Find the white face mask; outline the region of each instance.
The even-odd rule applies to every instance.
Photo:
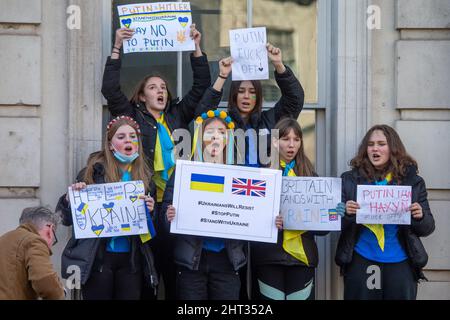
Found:
[[[125,155],[117,150],[113,144],[111,144],[112,148],[114,149],[113,152],[114,157],[120,162],[126,164],[132,163],[132,162],[138,158],[139,154],[140,153],[136,152],[133,154],[129,156]]]

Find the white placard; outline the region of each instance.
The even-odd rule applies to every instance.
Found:
[[[192,22],[190,2],[158,2],[154,3],[142,3],[117,6],[121,28],[126,27],[134,29],[135,33],[132,38],[123,42],[123,47],[124,53],[149,52],[176,51],[190,51],[195,50],[195,43],[190,37],[190,26]]]
[[[341,228],[341,219],[336,210],[337,204],[341,202],[341,178],[317,177],[283,177],[280,205],[280,211],[283,217],[283,229],[294,230],[339,231]]]
[[[68,191],[70,201],[73,221],[73,225],[76,239],[87,238],[108,237],[129,235],[144,234],[148,233],[145,203],[143,199],[138,199],[139,195],[144,195],[145,191],[143,181],[130,181],[124,182],[88,185],[85,189],[79,191],[73,190],[69,186]]]
[[[388,224],[411,225],[411,214],[409,208],[411,204],[411,186],[397,186],[357,185],[357,201],[360,206],[356,214],[356,220],[358,224]]]
[[[281,183],[281,171],[277,170],[252,168],[241,166],[222,165],[207,163],[178,160],[176,164],[176,171],[173,204],[176,209],[176,218],[172,221],[170,231],[174,233],[214,237],[276,243],[278,231],[275,226],[275,218],[279,212],[279,206]]]
[[[247,80],[260,80],[269,79],[268,60],[268,56],[266,46],[267,42],[266,31],[266,27],[259,27],[257,28],[250,28],[230,30],[229,32],[230,42],[230,51],[233,59],[232,70],[232,81]]]

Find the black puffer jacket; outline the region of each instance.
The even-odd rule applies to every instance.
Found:
[[[85,284],[89,277],[92,270],[102,270],[103,253],[105,252],[107,238],[76,239],[72,229],[72,236],[69,240],[62,254],[61,261],[61,273],[63,278],[67,278],[71,275],[67,273],[69,266],[76,265],[80,268],[81,274],[81,284]],[[138,269],[142,269],[145,277],[145,283],[151,287],[156,288],[158,284],[158,278],[154,264],[154,259],[152,251],[148,242],[143,244],[139,236],[130,236],[131,244],[131,257],[130,262],[132,273]],[[70,205],[66,200],[66,194],[60,197],[56,208],[56,212],[61,211],[62,224],[70,227],[73,223]],[[96,184],[105,183],[105,175],[104,166],[97,162],[94,166],[94,180]],[[83,181],[84,169],[77,175],[77,182]],[[155,190],[154,185],[150,187],[150,195],[154,198]],[[136,264],[140,262],[140,266]]]
[[[178,234],[171,234],[174,238],[174,259],[176,264],[183,266],[191,270],[198,270],[200,262],[201,255],[203,248],[203,237],[199,236],[184,235]],[[245,249],[247,247],[246,242],[238,240],[224,239],[226,252],[235,272],[245,265],[247,261]],[[172,204],[173,198],[173,193],[175,174],[174,172],[168,182],[164,194],[162,207],[162,211],[165,217],[168,205]],[[167,231],[171,227],[166,218],[165,220]]]
[[[284,73],[280,74],[275,71],[275,79],[281,91],[281,97],[271,109],[259,113],[253,113],[250,117],[248,124],[251,128],[256,130],[258,139],[265,137],[267,140],[267,154],[269,155],[271,145],[270,142],[270,130],[274,128],[277,122],[284,117],[289,117],[297,119],[303,108],[304,100],[304,91],[300,83],[292,71],[287,65]],[[235,123],[237,129],[246,130],[246,125],[241,117],[237,107],[229,107],[228,112]],[[242,149],[237,154],[242,156],[245,154]]]
[[[412,203],[418,202],[421,206],[423,211],[423,218],[419,220],[411,219],[411,225],[399,225],[399,230],[398,234],[400,242],[409,257],[409,261],[417,280],[425,278],[422,271],[428,260],[428,256],[422,243],[419,237],[424,237],[429,235],[435,230],[435,222],[428,203],[425,183],[423,179],[417,175],[417,168],[414,166],[409,166],[406,171],[406,175],[400,185],[412,186]],[[339,239],[335,258],[335,262],[341,267],[341,273],[345,274],[346,268],[353,258],[354,247],[359,237],[363,225],[356,223],[356,215],[346,215],[342,220],[341,234]],[[357,185],[364,185],[369,184],[358,172],[355,168],[342,174],[342,202],[346,203],[349,200],[356,201],[357,189]]]
[[[135,119],[140,126],[144,151],[149,167],[153,170],[154,155],[157,133],[157,123],[155,119],[147,110],[144,104],[132,104],[121,90],[120,85],[120,76],[121,60],[108,58],[104,70],[102,87],[101,91],[108,103],[109,110],[114,117],[122,115],[126,115]],[[165,120],[171,133],[176,129],[181,128],[188,129],[188,125],[196,116],[204,111],[199,108],[198,104],[204,93],[211,83],[210,72],[207,58],[205,54],[199,57],[191,56],[191,64],[193,72],[193,85],[191,90],[185,95],[181,101],[175,100],[168,102],[165,111]]]

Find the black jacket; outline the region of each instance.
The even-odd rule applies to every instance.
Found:
[[[428,203],[425,183],[423,179],[417,175],[417,168],[414,166],[409,166],[406,171],[406,175],[400,185],[412,186],[412,203],[418,202],[421,206],[423,211],[423,218],[419,220],[411,218],[411,225],[399,225],[399,230],[398,235],[400,243],[407,253],[411,266],[417,279],[425,279],[422,269],[426,264],[428,260],[428,256],[422,243],[419,237],[424,237],[429,235],[435,230],[435,222]],[[354,247],[359,237],[363,225],[356,223],[356,215],[346,215],[341,220],[342,225],[335,258],[335,262],[341,267],[341,273],[345,274],[346,267],[352,260]],[[357,185],[361,185],[370,184],[359,174],[358,170],[354,169],[342,174],[342,202],[346,203],[349,200],[356,201],[357,189]]]
[[[189,235],[173,234],[174,242],[174,259],[176,264],[183,266],[191,270],[198,270],[200,262],[201,255],[203,248],[203,237]],[[228,239],[224,239],[226,252],[231,263],[235,271],[236,271],[246,264],[247,260],[245,250],[246,242],[238,240]],[[173,193],[175,174],[174,172],[168,182],[164,194],[162,206],[162,211],[165,217],[168,205],[172,204],[173,198]],[[166,217],[165,221],[167,230],[170,226]]]
[[[62,254],[61,261],[61,273],[63,278],[67,278],[71,275],[67,273],[69,266],[76,265],[80,268],[81,274],[81,284],[85,284],[93,270],[102,271],[103,253],[105,252],[106,238],[76,239],[72,229],[72,236],[69,240]],[[154,264],[154,259],[149,242],[142,243],[139,236],[130,236],[131,244],[131,257],[130,262],[132,273],[138,269],[142,269],[144,273],[146,283],[151,287],[156,288],[158,284],[158,278]],[[56,208],[56,212],[61,211],[62,224],[70,227],[73,223],[70,205],[66,200],[66,194],[60,197]],[[97,162],[94,166],[94,180],[96,184],[105,183],[105,177],[104,166]],[[84,169],[77,175],[77,182],[83,181]],[[150,193],[154,198],[154,187],[150,187]],[[141,261],[141,265],[136,264]]]
[[[149,166],[153,171],[153,164],[157,132],[157,123],[153,116],[149,113],[144,104],[132,104],[121,90],[120,85],[120,76],[121,60],[108,57],[103,76],[102,93],[108,103],[108,109],[114,117],[122,115],[126,115],[135,119],[140,126],[144,151]],[[193,85],[190,91],[185,95],[181,101],[175,100],[168,102],[165,111],[165,119],[170,131],[180,128],[188,129],[189,123],[200,113],[205,111],[199,109],[198,104],[204,93],[211,83],[210,72],[207,58],[205,54],[199,57],[191,56],[191,64],[193,72]]]
[[[304,100],[304,91],[300,83],[292,71],[287,65],[284,73],[280,74],[275,71],[275,79],[281,91],[281,97],[271,109],[258,113],[253,113],[250,117],[248,124],[251,128],[256,130],[258,140],[261,136],[265,136],[267,140],[267,154],[269,155],[271,145],[270,140],[270,130],[274,128],[277,122],[284,117],[289,117],[297,119],[303,108]],[[237,129],[246,130],[246,125],[241,117],[237,107],[230,107],[228,113],[235,123]],[[245,154],[241,149],[237,154],[242,156]]]
[[[257,242],[251,242],[251,251],[252,263],[256,265],[272,264],[290,266],[305,266],[305,264],[292,256],[283,249],[283,230],[278,231],[277,244]],[[308,259],[309,264],[308,266],[313,268],[317,267],[319,259],[317,245],[313,236],[322,236],[327,235],[330,231],[307,231],[301,235],[302,242],[305,253]],[[313,176],[318,176],[315,172]]]

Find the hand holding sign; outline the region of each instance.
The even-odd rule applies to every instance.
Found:
[[[422,208],[419,203],[415,202],[410,207],[411,214],[414,219],[419,220],[423,217],[423,213]]]
[[[116,30],[115,42],[114,47],[115,47],[120,49],[122,46],[124,40],[128,40],[132,38],[134,34],[134,30],[133,29],[125,28],[120,28]]]
[[[176,210],[174,206],[170,205],[169,205],[167,209],[166,216],[169,223],[171,223],[174,219],[176,215]]]
[[[360,209],[360,205],[356,202],[351,200],[348,200],[346,203],[346,213],[349,215],[355,215],[358,209]]]

